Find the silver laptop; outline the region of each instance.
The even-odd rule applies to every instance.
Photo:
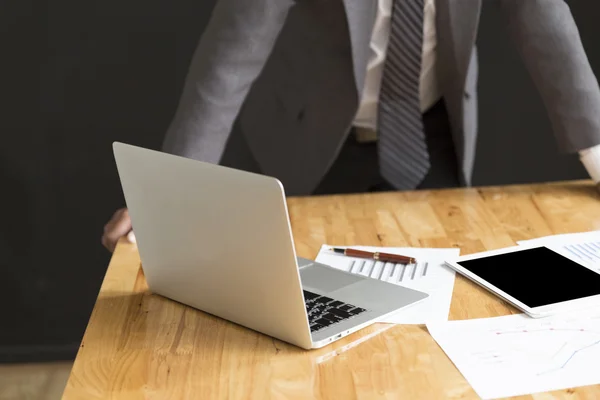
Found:
[[[379,319],[425,299],[426,293],[346,272],[296,256],[284,190],[280,182],[273,178],[120,143],[114,143],[114,153],[124,195],[130,213],[145,276],[152,292],[305,349],[319,348],[375,322]]]

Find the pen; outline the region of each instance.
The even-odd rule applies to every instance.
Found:
[[[332,248],[329,249],[337,253],[343,254],[350,257],[369,258],[373,259],[377,261],[398,263],[403,264],[412,264],[416,262],[414,258],[405,256],[387,253],[375,252],[371,252],[354,249]]]

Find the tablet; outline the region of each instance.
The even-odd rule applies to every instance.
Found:
[[[538,245],[523,245],[468,255],[446,262],[449,267],[507,301],[531,317],[542,317],[573,310],[600,305],[600,274],[584,265],[567,257],[556,249]]]

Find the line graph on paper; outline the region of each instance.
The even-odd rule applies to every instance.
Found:
[[[600,310],[592,314],[588,311],[575,314],[536,319],[522,315],[447,322],[428,325],[429,331],[462,373],[482,397],[504,397],[600,383],[600,369],[595,367],[600,359]]]
[[[474,338],[475,347],[470,353],[471,361],[476,364],[484,365],[493,370],[508,369],[532,377],[547,378],[572,371],[579,371],[587,366],[595,364],[600,357],[600,318],[589,318],[577,321],[573,319],[564,321],[556,320],[542,321],[532,320],[520,325],[504,327],[492,327],[478,338]]]
[[[525,326],[521,328],[505,330],[492,330],[490,333],[494,343],[492,347],[484,350],[472,353],[473,357],[478,358],[480,362],[492,366],[516,368],[520,370],[526,366],[529,373],[538,376],[548,375],[581,363],[585,364],[600,359],[600,329],[596,330],[587,328],[556,326],[558,327],[529,327]]]

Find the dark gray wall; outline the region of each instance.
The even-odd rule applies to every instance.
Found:
[[[0,180],[2,187],[0,214],[0,361],[67,358],[73,357],[80,341],[109,260],[109,254],[101,247],[100,240],[103,225],[123,200],[110,145],[115,139],[157,149],[174,110],[192,52],[209,16],[214,1],[181,0],[176,2],[140,1],[123,2],[114,0],[85,2],[59,0],[43,4],[29,0],[5,0],[0,3],[0,129],[2,141],[0,147]]]
[[[42,3],[31,0],[5,0],[0,3],[0,136],[0,180],[2,187],[0,214],[0,361],[73,357],[83,333],[109,259],[99,241],[103,225],[114,210],[122,204],[122,196],[111,152],[111,144],[115,139],[157,149],[174,111],[192,52],[215,0],[166,2],[134,0],[126,3],[114,0],[85,2],[66,0]],[[541,103],[504,31],[493,0],[486,0],[478,43],[481,56],[480,100],[481,104],[479,153],[476,162],[475,185],[543,181],[584,177],[585,173],[575,157],[559,156]],[[594,44],[600,30],[594,20],[599,15],[597,3],[587,0],[570,1],[584,38],[584,42],[596,71],[600,68],[600,49]]]

